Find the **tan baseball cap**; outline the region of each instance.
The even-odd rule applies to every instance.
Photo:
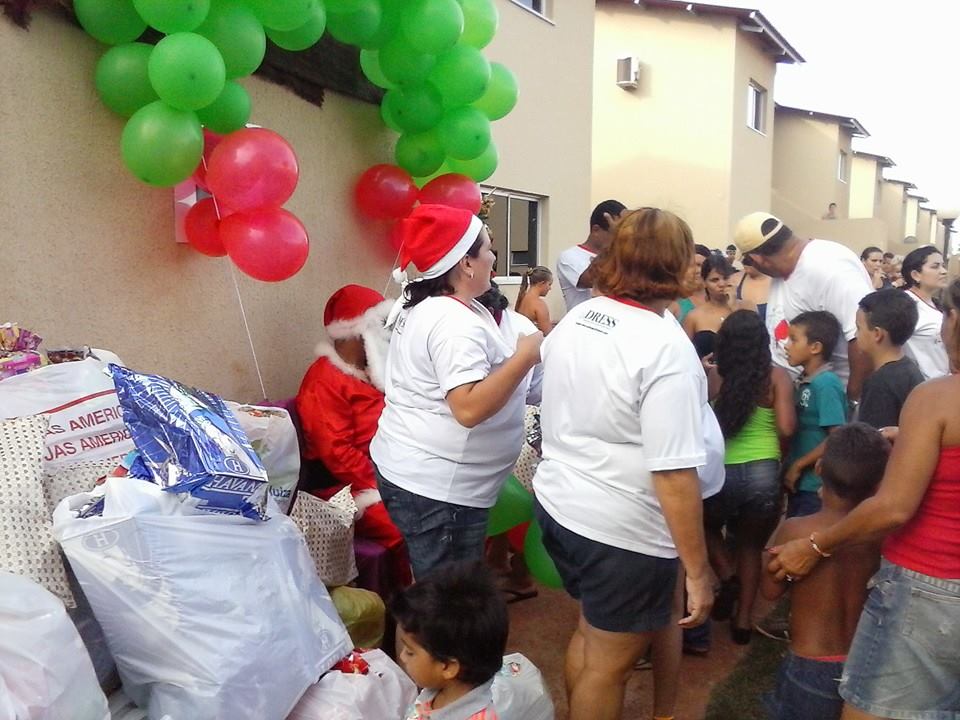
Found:
[[[779,219],[771,214],[764,212],[754,212],[742,218],[736,226],[734,237],[734,242],[742,255],[751,252],[784,231],[791,232],[789,228]]]

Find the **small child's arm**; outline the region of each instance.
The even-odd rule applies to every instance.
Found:
[[[825,439],[810,451],[793,462],[788,468],[784,475],[784,485],[788,492],[792,493],[796,491],[796,485],[806,468],[815,466],[818,460],[823,456],[825,450],[826,440]],[[835,427],[824,428],[829,435],[835,428]]]
[[[766,550],[763,554],[762,565],[763,570],[761,574],[760,591],[764,598],[771,601],[776,600],[784,594],[789,586],[786,579],[778,581],[775,575],[767,570],[769,564],[773,556]],[[770,542],[770,547],[775,547],[795,538],[803,536],[801,529],[797,526],[802,524],[803,518],[792,518],[784,521],[775,533]]]

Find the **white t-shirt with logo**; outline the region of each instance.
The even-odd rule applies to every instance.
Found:
[[[530,374],[514,392],[502,410],[472,429],[459,424],[445,398],[450,389],[482,380],[514,354],[515,344],[508,344],[489,312],[476,301],[468,305],[450,296],[429,298],[401,313],[394,326],[385,375],[385,407],[370,446],[370,455],[384,477],[407,491],[439,501],[479,508],[491,507],[520,452],[524,435],[523,418]]]
[[[543,508],[562,526],[584,537],[619,548],[668,559],[678,556],[656,495],[651,472],[700,467],[707,462],[703,430],[704,407],[708,400],[706,378],[693,346],[674,319],[625,301],[600,296],[581,304],[565,316],[543,343],[544,385],[542,409],[543,457],[533,482],[536,495]]]
[[[578,288],[577,285],[581,276],[596,256],[594,252],[581,245],[577,245],[562,252],[558,259],[557,266],[557,276],[568,312],[581,303],[591,298],[592,294],[591,288]]]
[[[855,253],[841,244],[826,240],[814,239],[805,246],[795,269],[788,278],[774,278],[771,284],[766,313],[766,322],[771,341],[771,350],[774,362],[789,371],[795,380],[802,370],[788,365],[785,350],[790,321],[802,312],[813,311],[827,311],[834,315],[841,325],[843,337],[839,339],[830,361],[833,369],[846,386],[849,377],[848,342],[856,338],[856,315],[861,298],[873,291],[872,283],[863,265]]]
[[[914,332],[904,346],[905,354],[916,362],[925,379],[930,379],[949,375],[949,360],[941,337],[942,313],[934,307],[923,300],[914,292],[906,290],[907,295],[916,302],[918,313],[918,321]]]

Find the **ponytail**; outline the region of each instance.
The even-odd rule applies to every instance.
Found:
[[[553,280],[553,273],[549,268],[542,266],[534,266],[527,269],[523,274],[515,308],[519,313],[521,303],[530,286]]]

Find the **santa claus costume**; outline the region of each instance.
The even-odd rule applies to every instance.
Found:
[[[360,512],[355,529],[357,536],[373,540],[391,553],[390,563],[392,579],[402,587],[411,583],[411,574],[403,537],[392,522],[381,500],[369,447],[384,407],[383,374],[390,334],[384,327],[384,321],[393,303],[374,290],[358,285],[347,285],[334,293],[327,302],[324,313],[324,324],[327,336],[317,347],[317,358],[306,373],[296,399],[296,406],[303,430],[305,446],[303,454],[306,459],[320,461],[336,482],[333,486],[313,491],[321,498],[328,499],[348,485]],[[351,364],[335,349],[336,340],[362,339],[366,360],[364,367]]]

